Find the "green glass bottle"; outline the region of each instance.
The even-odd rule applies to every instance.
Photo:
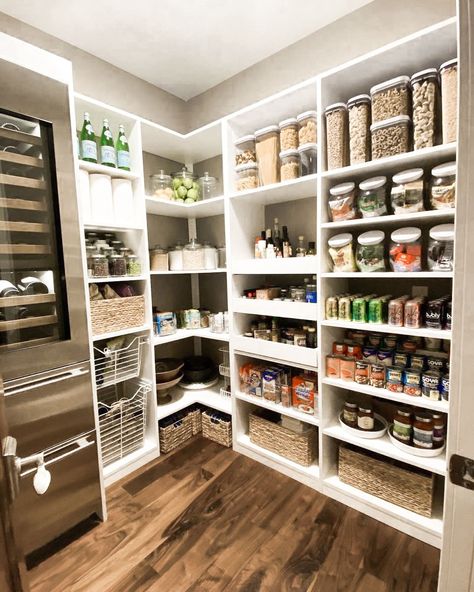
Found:
[[[127,138],[125,134],[124,126],[120,123],[118,136],[116,144],[117,164],[118,168],[123,170],[130,171],[130,154],[128,142]]]
[[[96,144],[94,131],[90,121],[89,113],[85,112],[84,115],[84,121],[82,129],[80,135],[80,153],[82,160],[90,162],[97,163],[97,144]]]
[[[103,119],[103,125],[102,132],[100,141],[101,159],[101,163],[104,165],[115,168],[116,166],[116,153],[113,138],[109,128],[109,124],[107,119]]]

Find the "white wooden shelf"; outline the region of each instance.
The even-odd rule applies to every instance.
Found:
[[[234,298],[232,306],[233,312],[259,315],[272,316],[295,319],[316,321],[318,317],[318,305],[314,303],[298,302],[275,300],[249,299],[241,298]]]
[[[438,223],[438,221],[447,220],[455,217],[455,208],[439,210],[430,210],[426,211],[400,215],[389,215],[332,222],[326,222],[321,224],[321,228],[331,229],[352,228],[371,226],[376,226],[392,224],[401,224],[429,222]]]
[[[325,377],[321,380],[323,385],[335,387],[350,391],[384,399],[391,401],[422,408],[445,413],[449,413],[449,401],[434,401],[422,396],[413,396],[402,393],[395,393],[384,388],[379,388],[368,385],[359,384],[353,381],[346,381],[339,379]]]
[[[120,178],[133,180],[141,178],[140,174],[135,172],[122,170],[117,168],[109,167],[105,165],[79,160],[79,168],[87,171],[90,173],[95,173],[106,174],[114,178]]]
[[[223,383],[217,383],[216,385],[207,389],[197,390],[187,390],[176,386],[171,393],[172,401],[163,405],[157,405],[157,411],[156,418],[160,420],[173,414],[195,403],[206,405],[213,409],[232,415],[232,404],[231,397],[224,396],[220,394],[220,389]]]
[[[288,202],[309,197],[316,197],[317,187],[317,174],[300,177],[295,180],[291,180],[260,187],[246,191],[234,192],[230,194],[230,199],[236,202],[249,202],[262,204],[266,205],[284,202]]]
[[[318,260],[317,256],[310,256],[306,257],[277,258],[273,259],[255,259],[237,260],[232,263],[231,270],[233,274],[239,274],[243,275],[250,274],[270,275],[275,274],[301,274],[314,275],[318,273]]]
[[[226,273],[228,269],[224,268],[217,268],[210,270],[205,269],[197,270],[190,270],[168,271],[150,271],[150,275],[175,275],[198,274],[207,274]]]
[[[237,335],[232,337],[232,342],[233,346],[236,351],[259,356],[260,358],[277,362],[284,363],[313,370],[317,370],[318,360],[318,350],[310,348],[269,341]]]
[[[262,397],[258,397],[246,394],[239,391],[236,391],[234,396],[238,399],[276,412],[312,425],[319,426],[319,417],[317,416],[304,413],[292,407],[284,407],[283,405],[266,400]]]
[[[153,344],[156,346],[178,341],[192,337],[197,337],[227,342],[229,341],[229,333],[214,333],[207,329],[178,329],[175,334],[162,336],[154,335],[153,340]]]
[[[391,334],[397,334],[414,336],[432,338],[437,338],[447,340],[451,340],[452,334],[451,330],[426,328],[420,328],[398,327],[386,324],[370,323],[363,323],[347,321],[331,320],[322,320],[320,325],[348,329],[362,330],[372,332],[379,332]]]
[[[180,202],[155,198],[151,196],[146,196],[146,212],[150,214],[189,219],[215,216],[224,214],[224,196],[220,196],[200,201],[193,204],[185,204]]]
[[[132,276],[126,275],[128,276],[121,276],[99,277],[88,277],[88,284],[97,283],[109,283],[120,282],[141,281],[148,280],[148,277],[143,275]]]
[[[127,225],[120,225],[105,223],[99,223],[91,222],[84,224],[84,230],[87,231],[113,232],[141,231],[145,229],[141,226],[133,224]]]
[[[150,326],[146,324],[145,325],[136,327],[129,328],[121,330],[115,331],[93,336],[93,342],[97,341],[111,339],[117,337],[150,330]]]
[[[385,272],[324,272],[319,275],[325,278],[369,278],[402,279],[453,279],[453,272],[438,272],[432,271],[410,272],[391,272],[387,271]]]

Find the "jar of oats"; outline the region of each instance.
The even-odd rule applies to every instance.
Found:
[[[442,137],[443,143],[448,143],[455,142],[457,137],[457,77],[458,60],[456,58],[443,63],[440,67],[442,107]]]
[[[403,115],[410,116],[410,80],[408,76],[400,76],[374,86],[370,89],[370,93],[372,101],[372,123],[378,122],[398,116]]]
[[[260,184],[265,185],[276,183],[279,179],[279,127],[276,125],[271,125],[255,131],[256,143],[256,151]]]
[[[259,187],[258,174],[258,168],[257,164],[249,162],[250,163],[245,163],[235,167],[235,189],[238,191],[245,191]]]
[[[413,146],[415,150],[434,146],[436,142],[437,130],[437,117],[439,89],[438,80],[438,71],[434,68],[430,68],[416,73],[411,77],[412,97],[413,137]]]
[[[284,120],[279,123],[280,135],[280,149],[284,151],[292,149],[297,149],[298,145],[298,123],[296,118],[289,118]]]
[[[349,141],[350,165],[362,163],[370,160],[371,155],[370,148],[371,101],[370,96],[363,94],[350,98],[347,104],[349,123]]]
[[[280,175],[281,181],[285,181],[295,179],[300,176],[300,168],[301,164],[299,151],[295,149],[291,149],[280,152]]]
[[[348,131],[348,125],[347,108],[344,103],[334,103],[326,108],[325,112],[326,124],[327,165],[328,170],[347,166],[348,162],[348,149],[347,145]]]
[[[372,155],[372,160],[388,157],[407,152],[410,150],[410,117],[406,115],[401,115],[389,119],[372,124],[370,128],[371,133]]]
[[[297,116],[297,120],[299,128],[298,135],[299,145],[307,143],[317,143],[317,112],[313,110],[309,110],[302,113]]]

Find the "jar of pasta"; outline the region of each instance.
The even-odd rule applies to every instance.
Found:
[[[299,146],[307,143],[317,143],[317,112],[313,110],[309,110],[302,113],[297,116],[297,120],[299,128],[298,136]]]
[[[329,254],[333,263],[333,272],[353,272],[357,270],[353,250],[353,238],[351,233],[343,233],[333,236],[328,240]]]
[[[244,164],[251,163],[256,164],[255,134],[249,134],[239,138],[235,142],[235,165],[238,166]]]
[[[347,104],[349,121],[349,141],[350,163],[352,165],[362,163],[370,160],[371,155],[370,146],[371,101],[370,95],[358,95],[349,99]]]
[[[235,189],[238,191],[246,191],[257,188],[259,184],[258,171],[258,166],[254,163],[249,162],[237,166],[235,169]]]
[[[344,103],[336,103],[327,107],[325,111],[326,127],[327,163],[327,169],[330,170],[342,167],[347,166],[348,162],[348,125],[347,108]]]

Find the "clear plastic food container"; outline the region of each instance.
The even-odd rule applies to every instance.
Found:
[[[329,191],[330,195],[328,203],[329,209],[329,214],[331,221],[335,222],[336,221],[349,220],[357,217],[355,183],[353,182],[348,182],[331,187]]]
[[[237,191],[245,191],[257,188],[259,184],[258,165],[253,163],[248,163],[239,165],[235,169],[235,187]]]
[[[298,151],[300,155],[301,161],[301,176],[309,175],[317,173],[317,143],[306,143],[298,146]]]
[[[350,98],[347,104],[349,123],[349,144],[350,164],[352,165],[364,162],[369,161],[371,157],[370,142],[371,107],[371,100],[369,95],[363,94]]]
[[[431,206],[434,210],[455,208],[456,188],[456,162],[454,161],[438,165],[431,170],[432,177],[430,184],[430,200]]]
[[[401,115],[371,125],[370,129],[371,133],[372,157],[373,160],[404,153],[410,151],[410,127],[411,121],[409,116],[405,115]]]
[[[416,272],[422,270],[422,265],[421,256],[422,252],[421,237],[421,229],[414,227],[405,227],[392,232],[391,236],[390,255],[390,265],[392,270],[396,272]]]
[[[357,238],[356,258],[357,268],[362,272],[366,272],[385,271],[385,260],[384,243],[385,235],[383,231],[379,230],[374,230],[363,233]]]
[[[239,138],[235,142],[235,148],[236,152],[235,157],[235,165],[238,166],[243,164],[252,163],[256,163],[255,134],[249,134]]]
[[[363,218],[367,218],[386,215],[387,213],[387,178],[384,176],[377,176],[362,181],[359,185],[359,192],[357,204],[359,210]]]
[[[154,197],[170,200],[173,198],[172,179],[170,175],[165,174],[163,170],[160,170],[159,174],[155,174],[150,176],[151,183],[151,187]]]
[[[313,110],[309,110],[302,113],[297,116],[297,120],[299,128],[298,135],[299,145],[310,143],[317,143],[317,111]]]
[[[413,139],[414,150],[435,146],[437,135],[437,118],[439,94],[439,78],[437,69],[431,68],[416,73],[411,77],[412,99]]]
[[[279,123],[280,135],[280,147],[281,151],[284,151],[292,149],[297,149],[298,145],[298,123],[296,118],[289,118],[284,120]]]
[[[454,224],[442,224],[431,228],[429,232],[428,265],[429,270],[434,271],[444,271],[449,272],[453,271],[454,251]]]
[[[400,76],[378,84],[370,88],[370,94],[372,101],[372,124],[403,115],[410,116],[410,78],[407,76]]]
[[[189,243],[185,245],[183,252],[183,270],[198,270],[204,268],[204,250],[201,244],[197,242],[196,238],[192,238]]]
[[[394,214],[404,214],[424,211],[424,182],[423,178],[424,172],[422,168],[416,168],[402,171],[392,177],[391,204]]]
[[[280,177],[281,181],[285,181],[295,179],[300,176],[300,170],[301,166],[299,153],[297,149],[293,149],[280,152]]]
[[[442,64],[439,69],[441,80],[442,116],[442,139],[443,143],[448,143],[456,141],[457,137],[457,97],[458,75],[458,60],[455,58]]]
[[[174,199],[186,203],[193,203],[201,199],[200,192],[200,188],[195,175],[194,175],[184,167],[179,171],[172,174],[172,183],[174,195]]]
[[[260,184],[263,185],[273,184],[279,181],[279,127],[275,124],[255,131],[256,145],[256,151]]]
[[[325,111],[326,127],[327,161],[327,169],[330,170],[348,165],[348,123],[347,108],[344,103],[336,103],[327,107]]]
[[[333,236],[328,240],[329,252],[333,265],[333,272],[352,272],[357,270],[353,250],[353,238],[351,233],[343,233]]]

